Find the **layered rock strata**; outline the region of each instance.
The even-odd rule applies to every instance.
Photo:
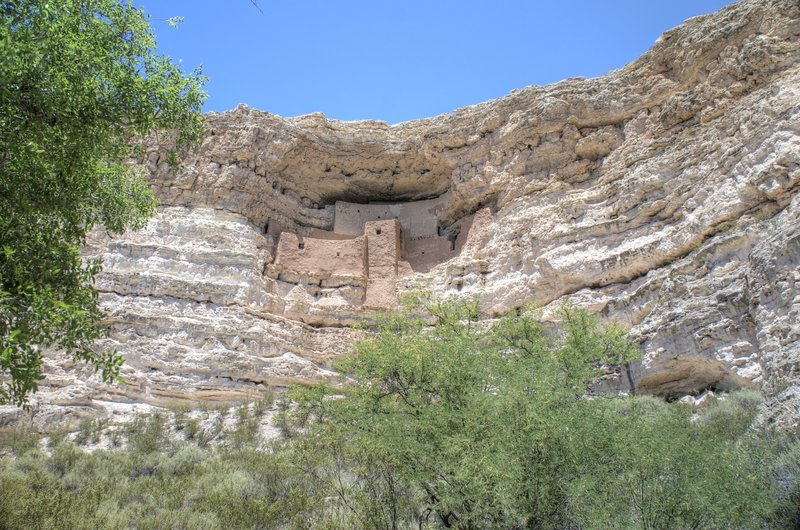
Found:
[[[56,354],[48,358],[48,377],[36,402],[43,414],[56,409],[75,413],[113,401],[213,400],[243,397],[258,385],[278,386],[329,378],[331,361],[346,352],[362,332],[354,328],[411,291],[425,289],[442,296],[480,296],[483,313],[494,317],[531,301],[544,306],[546,316],[567,299],[631,327],[646,356],[640,373],[683,354],[718,359],[771,394],[762,421],[792,425],[800,415],[800,76],[800,5],[794,0],[744,0],[709,16],[697,17],[664,34],[649,52],[622,69],[594,79],[570,79],[545,87],[528,87],[499,99],[434,118],[390,126],[381,122],[337,122],[318,114],[287,119],[243,107],[207,117],[207,131],[200,148],[183,156],[183,169],[172,175],[152,144],[144,161],[163,207],[144,232],[112,238],[97,230],[86,253],[103,257],[106,267],[97,285],[113,331],[106,345],[124,354],[126,386],[107,387],[85,374],[76,378],[74,368]],[[378,226],[392,238],[375,239]],[[431,238],[414,240],[417,230]]]

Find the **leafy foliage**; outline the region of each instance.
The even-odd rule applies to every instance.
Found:
[[[652,397],[624,400],[605,398],[596,400],[589,405],[591,421],[581,426],[580,436],[592,443],[582,452],[585,468],[570,485],[570,502],[577,515],[576,520],[586,527],[661,529],[722,528],[759,528],[775,508],[770,482],[769,463],[773,457],[769,441],[747,432],[760,402],[734,395],[726,402],[713,404],[697,414],[687,405],[665,403]],[[723,421],[730,426],[723,432],[716,430]]]
[[[773,479],[773,486],[775,490],[778,503],[776,511],[770,521],[777,528],[795,529],[800,527],[800,441],[796,437],[791,440],[780,440],[782,446],[774,465],[775,472]]]
[[[384,485],[370,496],[375,504],[385,507],[357,526],[365,528],[395,528],[399,522],[418,522],[457,528],[634,528],[653,529],[749,527],[771,510],[768,474],[760,470],[768,453],[753,450],[747,430],[759,400],[740,398],[693,421],[690,407],[644,398],[590,395],[602,365],[631,362],[637,351],[617,326],[602,326],[590,314],[566,306],[562,311],[563,329],[547,329],[527,310],[503,319],[489,328],[477,322],[474,307],[434,304],[427,307],[436,324],[428,331],[425,321],[406,314],[385,322],[377,336],[360,344],[356,355],[338,366],[353,378],[338,400],[333,389],[296,390],[302,420],[311,419],[309,434],[303,441],[311,455],[334,453],[322,469],[329,473],[337,459],[347,462],[337,466],[359,472],[340,498],[358,497],[373,484]],[[416,511],[386,510],[385,506],[400,506],[415,498]]]
[[[599,529],[795,529],[800,488],[800,449],[795,438],[750,429],[762,397],[749,390],[696,407],[645,397],[592,395],[590,391],[604,361],[634,358],[635,350],[616,326],[603,326],[588,314],[565,307],[562,328],[546,327],[525,311],[488,325],[477,320],[475,307],[432,304],[428,316],[409,312],[383,322],[377,335],[359,345],[357,354],[340,365],[352,376],[343,388],[312,387],[292,391],[296,401],[279,400],[276,408],[288,436],[265,446],[253,428],[257,406],[235,408],[235,431],[216,447],[182,429],[183,438],[169,440],[164,434],[171,422],[162,414],[138,419],[124,431],[126,450],[82,452],[59,436],[50,439],[51,455],[43,455],[34,436],[14,432],[6,441],[15,456],[0,457],[0,520],[8,528],[239,528],[404,529],[408,528]],[[99,435],[100,423],[87,423],[73,440]],[[174,420],[187,413],[184,406],[173,406]]]
[[[104,381],[117,379],[121,360],[114,352],[96,352],[92,344],[104,335],[97,295],[90,285],[100,269],[99,260],[82,260],[78,249],[88,231],[98,223],[114,234],[141,227],[154,210],[156,202],[143,179],[125,161],[134,154],[134,144],[154,131],[169,130],[177,150],[198,139],[201,129],[200,107],[205,96],[201,89],[204,79],[199,70],[186,77],[169,58],[156,55],[154,38],[147,16],[130,2],[114,0],[13,0],[0,3],[0,230],[0,371],[5,379],[0,389],[0,402],[23,404],[42,376],[41,349],[55,346],[101,371]]]

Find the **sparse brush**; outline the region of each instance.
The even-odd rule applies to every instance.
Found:
[[[173,413],[181,412],[185,413],[190,411],[193,407],[191,402],[186,400],[172,399],[163,404],[163,408],[164,408]]]
[[[75,439],[75,443],[79,445],[85,445],[90,443],[95,444],[100,442],[104,430],[108,425],[108,418],[84,418],[79,424],[77,433]]]
[[[69,429],[65,427],[61,427],[48,433],[47,438],[47,445],[51,450],[66,440],[67,436],[69,433]]]
[[[280,431],[284,439],[290,439],[295,437],[298,433],[297,426],[297,421],[294,414],[292,412],[292,400],[287,396],[283,396],[276,401],[277,412],[273,418],[273,423]]]
[[[185,431],[186,439],[190,441],[196,440],[201,431],[200,422],[198,419],[189,419],[185,425]]]
[[[38,448],[41,437],[33,428],[27,425],[20,425],[12,429],[0,430],[0,447],[8,449],[16,455],[20,456],[34,449]]]
[[[236,413],[237,417],[237,422],[235,430],[229,434],[234,448],[239,448],[247,446],[251,446],[258,440],[259,416],[254,414],[252,416],[247,405],[243,405],[238,408]]]
[[[180,431],[184,429],[187,415],[192,409],[192,403],[184,400],[173,400],[165,403],[165,408],[171,413],[175,430]]]
[[[649,520],[647,528],[795,528],[799,519],[800,449],[795,437],[753,430],[751,424],[763,398],[751,390],[740,390],[697,407],[649,396],[586,395],[599,373],[597,366],[624,363],[636,355],[622,330],[598,322],[574,308],[564,311],[563,334],[551,333],[524,313],[506,317],[492,327],[479,327],[460,316],[464,314],[441,305],[439,322],[431,330],[399,322],[359,345],[358,354],[339,365],[354,377],[350,387],[298,387],[274,403],[274,423],[284,436],[262,445],[258,435],[263,413],[255,402],[218,413],[186,415],[183,431],[187,442],[167,445],[167,414],[142,415],[126,426],[129,451],[84,451],[69,443],[53,443],[52,454],[22,449],[0,460],[0,526],[12,528],[439,528],[634,528]],[[117,431],[89,419],[81,425],[82,438],[90,439],[101,431],[112,438]]]
[[[709,432],[731,438],[741,435],[749,428],[755,417],[759,406],[763,403],[764,399],[761,394],[753,390],[748,389],[735,391],[724,399],[718,400],[710,406],[706,407],[700,411],[700,422]]]
[[[146,454],[160,451],[165,447],[167,440],[165,429],[165,417],[157,412],[148,416],[140,416],[134,419],[126,428],[126,435],[128,443],[128,448],[133,451]]]
[[[272,407],[275,402],[275,397],[273,392],[267,389],[263,391],[260,398],[254,402],[253,409],[254,414],[259,417],[264,415]]]
[[[210,429],[204,429],[200,422],[197,420],[190,420],[191,426],[187,423],[187,439],[190,439],[197,443],[198,447],[204,448],[208,446],[210,442],[223,434],[224,424],[224,419],[218,416],[211,419],[212,425]]]

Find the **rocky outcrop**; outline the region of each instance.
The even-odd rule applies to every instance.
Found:
[[[387,301],[421,288],[443,296],[479,296],[486,316],[499,315],[530,301],[545,306],[545,314],[568,299],[631,327],[646,355],[638,377],[661,359],[693,354],[719,360],[772,394],[764,419],[791,425],[800,417],[800,317],[800,5],[794,0],[744,0],[709,16],[695,18],[663,35],[650,51],[624,68],[595,79],[570,79],[545,87],[528,87],[500,99],[434,118],[390,126],[380,122],[336,122],[319,115],[287,119],[243,107],[223,114],[209,114],[203,145],[183,157],[183,169],[172,175],[152,143],[144,161],[163,207],[144,232],[111,239],[98,230],[86,253],[104,257],[105,271],[97,284],[113,330],[107,344],[125,354],[127,386],[106,387],[87,376],[78,378],[56,354],[48,359],[48,377],[37,400],[41,409],[103,407],[104,401],[158,401],[165,398],[234,399],[258,384],[277,386],[329,378],[332,359],[346,352],[361,332],[354,325],[368,321]],[[462,231],[470,232],[456,253],[442,252],[422,267],[374,278],[357,274],[320,278],[296,273],[276,256],[281,235],[299,240],[336,232],[336,202],[370,205],[370,211],[391,211],[403,230],[416,216],[386,206],[436,198],[436,237],[457,239]],[[367,297],[369,281],[390,282],[375,291],[392,295],[373,305]],[[406,262],[412,247],[404,241],[397,263]],[[334,248],[337,236],[327,235],[323,246]]]
[[[754,388],[754,384],[746,379],[738,375],[728,366],[724,362],[706,357],[693,355],[683,355],[670,359],[665,359],[656,366],[652,367],[650,373],[641,378],[636,389],[639,393],[657,396],[672,401],[687,396],[699,396],[707,392],[731,392],[737,390]]]

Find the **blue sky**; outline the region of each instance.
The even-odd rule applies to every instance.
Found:
[[[181,61],[187,71],[202,63],[208,77],[206,111],[221,111],[233,108],[239,103],[287,117],[316,112],[341,120],[378,119],[394,123],[446,113],[458,108],[506,95],[513,89],[552,83],[568,77],[593,77],[621,67],[649,49],[660,34],[693,16],[713,12],[731,2],[724,0],[584,0],[541,1],[527,0],[406,0],[402,1],[360,0],[355,1],[307,0],[301,2],[260,0],[263,15],[246,0],[139,0],[138,4],[152,15],[161,53]],[[178,29],[170,28],[165,19],[179,15],[185,19]]]

